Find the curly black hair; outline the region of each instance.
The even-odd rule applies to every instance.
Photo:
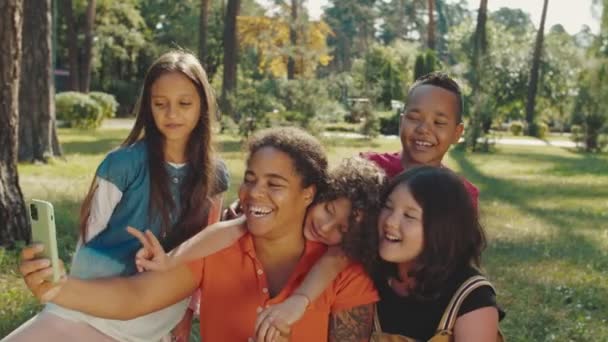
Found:
[[[325,190],[327,182],[327,167],[328,163],[326,154],[320,142],[313,136],[301,129],[293,127],[282,127],[278,128],[271,128],[258,131],[250,138],[247,145],[248,155],[251,156],[260,149],[266,147],[271,147],[288,154],[294,163],[294,169],[302,178],[302,186],[307,187],[314,184],[317,188],[317,195]]]
[[[319,201],[323,202],[335,200],[339,198],[347,198],[351,203],[351,211],[348,221],[348,230],[344,233],[341,247],[347,256],[363,265],[370,274],[377,261],[377,250],[378,242],[376,224],[377,226],[377,216],[381,203],[381,197],[387,184],[387,179],[383,170],[370,161],[359,157],[351,157],[344,160],[329,172],[328,187],[326,191],[320,194]]]

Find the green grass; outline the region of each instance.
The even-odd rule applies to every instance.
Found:
[[[446,164],[466,177],[480,188],[481,213],[489,238],[489,246],[484,256],[485,269],[499,290],[498,299],[508,313],[501,326],[510,341],[608,341],[608,155],[587,155],[553,147],[531,147],[497,146],[495,153],[472,155],[453,149],[446,158]],[[66,157],[47,165],[19,165],[20,181],[25,197],[47,199],[55,204],[61,257],[68,261],[75,245],[78,208],[96,167],[108,150],[118,145],[128,131],[107,129],[91,133],[72,130],[60,130],[60,136]],[[40,309],[17,275],[17,252],[0,250],[0,337],[5,335]],[[328,149],[331,165],[361,150],[394,151],[400,148],[398,139],[357,140],[333,138],[324,142]],[[221,136],[219,149],[232,174],[231,186],[226,201],[234,199],[242,176],[244,159],[239,138]]]

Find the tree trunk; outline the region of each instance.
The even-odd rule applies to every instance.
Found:
[[[295,79],[295,51],[297,51],[297,38],[298,18],[298,14],[299,0],[291,0],[291,22],[289,26],[290,49],[291,51],[288,56],[287,71],[287,76],[289,80]]]
[[[477,150],[478,139],[482,136],[483,132],[482,103],[483,99],[482,80],[481,82],[483,70],[482,65],[482,60],[486,54],[487,48],[487,36],[486,32],[487,12],[487,0],[480,0],[480,5],[478,13],[476,28],[473,38],[473,50],[472,59],[473,75],[472,86],[473,102],[472,116],[467,135],[467,144],[473,151]]]
[[[79,68],[80,70],[78,54],[77,26],[74,18],[73,11],[72,0],[60,0],[61,8],[68,28],[67,31],[67,40],[69,72],[69,90],[74,91],[78,91],[80,87]]]
[[[52,51],[51,34],[52,30],[51,7],[51,0],[24,0],[23,5],[24,16],[23,21],[23,32],[22,48],[23,54],[21,68],[21,81],[19,97],[19,137],[18,160],[23,161],[41,161],[45,162],[47,158],[59,154],[53,148],[55,118],[54,93],[54,85],[52,73]]]
[[[199,27],[199,58],[206,70],[207,68],[206,62],[207,52],[207,38],[208,24],[209,4],[209,0],[201,0],[200,8]]]
[[[427,47],[432,50],[435,50],[435,23],[434,14],[435,0],[429,0],[427,1],[428,5],[428,26],[427,35],[428,33],[427,40]]]
[[[233,107],[230,101],[230,95],[235,91],[237,84],[237,65],[238,43],[236,26],[240,5],[240,0],[228,0],[224,25],[223,44],[224,42],[223,72],[222,99],[221,101],[224,112],[228,114],[237,120],[240,119],[235,116]]]
[[[528,89],[528,93],[526,107],[526,119],[528,126],[528,135],[533,136],[537,136],[538,134],[537,126],[535,120],[535,100],[537,92],[540,64],[542,52],[544,36],[544,30],[548,4],[548,0],[544,0],[542,15],[540,25],[537,34],[534,50],[530,76],[530,81]]]
[[[94,32],[94,25],[96,9],[96,0],[88,0],[86,12],[85,33],[85,37],[84,41],[81,67],[79,75],[81,80],[80,89],[81,92],[88,93],[90,89],[93,44]]]
[[[23,12],[23,4],[21,0],[2,0],[0,4],[0,150],[0,245],[7,246],[13,246],[16,241],[21,240],[29,241],[30,236],[24,201],[19,184],[17,169],[17,145],[18,123],[19,85],[21,54],[21,40]]]

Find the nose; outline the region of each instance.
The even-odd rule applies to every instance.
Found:
[[[385,220],[383,226],[391,228],[395,228],[398,227],[400,218],[398,217],[401,215],[394,210],[387,215]]]
[[[421,120],[416,126],[416,131],[420,133],[424,133],[428,131],[429,129],[429,123],[426,122],[426,120]]]
[[[260,198],[263,194],[263,188],[260,184],[256,183],[250,186],[249,193],[250,197],[255,198]]]

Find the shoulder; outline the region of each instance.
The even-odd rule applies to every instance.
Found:
[[[335,304],[331,307],[333,312],[361,305],[369,304],[377,302],[379,298],[378,293],[371,278],[368,275],[361,264],[352,262],[337,276],[332,285],[333,290],[336,296]]]
[[[494,307],[498,309],[501,316],[504,314],[497,304],[496,297],[496,293],[494,288],[486,285],[482,285],[471,291],[464,299],[458,311],[458,317],[478,309],[489,307]],[[453,291],[451,291],[453,296],[459,287],[465,283],[470,278],[474,276],[481,276],[486,277],[481,272],[471,267],[469,267],[461,271],[459,275],[456,278],[460,280],[452,285]]]
[[[360,152],[360,157],[371,161],[381,168],[386,172],[388,177],[392,177],[404,170],[401,161],[401,152],[384,153],[370,152]]]
[[[127,184],[134,177],[138,174],[138,172],[147,164],[147,151],[145,143],[146,142],[140,141],[132,145],[120,147],[108,153],[99,166],[96,175],[118,186],[122,191]]]

